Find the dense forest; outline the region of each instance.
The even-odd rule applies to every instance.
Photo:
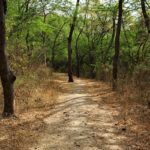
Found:
[[[119,96],[116,98],[123,107],[128,107],[131,102],[136,102],[130,105],[137,107],[131,108],[137,111],[140,104],[139,112],[149,111],[143,117],[149,117],[150,101],[150,0],[72,0],[0,0],[0,73],[2,86],[0,99],[1,97],[0,107],[2,110],[3,117],[8,117],[12,116],[17,118],[17,114],[22,114],[25,109],[32,109],[37,106],[49,105],[47,102],[43,104],[42,99],[48,98],[52,102],[68,90],[77,91],[71,93],[72,97],[77,92],[81,94],[82,89],[93,90],[99,95],[106,84],[110,88],[109,90]],[[49,89],[50,95],[43,97],[43,95],[36,97],[34,102],[29,102],[32,96],[31,91],[36,94],[43,93],[39,90],[43,88],[47,88],[43,92]],[[139,150],[149,150],[150,144],[147,139],[147,147]],[[84,149],[83,147],[75,143],[77,150]],[[95,87],[99,83],[102,87],[96,91]],[[110,150],[124,150],[117,148],[109,147]],[[126,124],[121,131],[127,131]],[[109,97],[109,102],[113,99],[114,95]],[[146,118],[146,125],[150,120],[150,118]],[[69,147],[64,147],[63,150],[69,150]],[[34,91],[38,86],[39,92]],[[92,85],[94,81],[94,86],[89,86],[90,82]],[[79,81],[84,82],[84,87]],[[13,149],[9,147],[5,150]],[[57,82],[62,79],[63,82]],[[121,100],[117,99],[123,99],[123,105]],[[131,147],[132,150],[137,148]],[[138,117],[143,118],[140,115]],[[58,146],[56,150],[60,148]]]

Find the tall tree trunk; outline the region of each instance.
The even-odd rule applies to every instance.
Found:
[[[113,75],[112,73],[113,77],[112,84],[113,90],[116,90],[117,88],[118,71],[118,69],[119,56],[120,50],[120,37],[121,29],[122,19],[123,7],[122,9],[123,5],[123,0],[119,0],[119,4],[118,15],[118,21],[116,33],[115,42],[115,54],[113,60]]]
[[[51,62],[52,68],[55,68],[55,53],[57,40],[58,39],[61,32],[67,22],[64,22],[62,26],[60,28],[57,34],[56,35],[56,36],[54,40],[53,46],[52,47],[51,58]]]
[[[45,47],[46,36],[46,32],[44,31],[43,30],[41,34],[42,36],[42,49],[44,52],[44,63],[46,67],[47,65],[47,51]],[[44,25],[46,22],[47,16],[43,7],[43,21]]]
[[[7,58],[5,52],[6,39],[5,38],[5,21],[6,5],[7,4],[5,0],[0,0],[0,75],[3,88],[4,98],[4,106],[3,115],[6,117],[13,115],[14,115],[14,94],[13,85],[16,78],[12,72],[9,68]]]
[[[141,0],[141,4],[143,16],[144,16],[145,24],[147,28],[148,33],[150,36],[150,19],[146,11],[146,7],[145,4],[146,0]]]
[[[69,79],[68,82],[73,82],[73,78],[72,65],[72,38],[75,26],[75,25],[77,18],[79,4],[80,0],[77,0],[76,5],[76,6],[74,14],[72,23],[70,27],[70,30],[68,40],[68,75]]]
[[[29,58],[29,60],[32,54],[30,47],[30,43],[29,39],[30,35],[29,30],[27,30],[27,33],[25,38],[27,50],[27,54]]]
[[[82,31],[81,29],[76,40],[75,50],[76,56],[76,74],[79,79],[80,76],[80,56],[79,52],[78,45],[79,38],[82,32]]]
[[[80,55],[78,45],[79,40],[82,33],[83,32],[86,21],[88,8],[89,4],[89,0],[86,0],[86,10],[83,22],[83,26],[80,30],[76,40],[75,50],[76,56],[76,75],[79,79],[80,75]]]
[[[27,54],[29,58],[29,60],[32,54],[30,47],[30,39],[29,41],[30,35],[30,31],[28,27],[27,32],[25,38],[27,50]],[[32,0],[27,0],[25,3],[25,9],[26,7],[25,12],[27,16],[28,14],[30,1]]]
[[[107,48],[105,52],[104,59],[104,63],[103,61],[104,65],[107,61],[107,57],[109,53],[109,52],[112,47],[114,43],[115,34],[116,30],[116,22],[115,24],[116,18],[116,13],[114,13],[113,16],[112,20],[113,24],[112,29],[113,29],[111,38]]]

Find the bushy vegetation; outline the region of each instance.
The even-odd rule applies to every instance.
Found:
[[[6,24],[7,26],[7,44],[10,60],[16,62],[11,66],[15,69],[21,70],[20,65],[24,64],[29,65],[37,62],[46,63],[58,70],[65,71],[67,70],[67,39],[69,31],[69,25],[70,25],[75,4],[64,0],[62,1],[25,1],[17,0],[17,1],[8,1],[8,12]],[[111,72],[112,68],[112,62],[114,54],[114,30],[116,29],[117,21],[117,15],[118,3],[117,1],[102,3],[96,0],[91,2],[90,1],[81,2],[78,14],[78,17],[73,37],[73,66],[74,74],[76,73],[77,61],[80,63],[80,71],[82,76],[84,76],[103,79],[101,72]],[[139,67],[142,65],[144,70],[149,67],[150,63],[149,59],[150,55],[150,51],[149,50],[150,44],[139,1],[136,4],[134,1],[128,2],[125,1],[123,8],[124,9],[123,14],[121,38],[121,46],[119,62],[119,70],[121,77],[123,77],[128,74],[132,75],[137,72]],[[147,10],[149,10],[149,2],[146,3]],[[79,59],[77,60],[77,54]]]

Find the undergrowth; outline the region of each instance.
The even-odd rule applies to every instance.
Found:
[[[26,72],[17,76],[17,79],[14,86],[15,92],[15,104],[16,108],[15,109],[17,113],[17,114],[28,111],[32,109],[37,109],[45,107],[51,107],[55,104],[58,93],[57,86],[54,86],[55,83],[53,81],[53,73],[52,69],[48,68],[47,67],[43,65],[44,66],[36,66],[29,68],[26,71]],[[0,98],[1,98],[0,105],[2,111],[3,105],[3,101],[2,88],[0,88],[1,93]]]

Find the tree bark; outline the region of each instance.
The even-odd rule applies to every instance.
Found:
[[[68,79],[69,77],[68,82],[74,82],[73,78],[72,65],[72,38],[75,26],[75,25],[77,18],[79,4],[80,0],[77,0],[76,5],[75,11],[74,14],[72,23],[70,27],[70,30],[68,40]]]
[[[30,45],[30,39],[29,41],[30,33],[28,28],[27,33],[25,38],[27,50],[27,54],[29,58],[29,61],[32,55],[32,51],[30,47],[31,43]]]
[[[104,58],[104,62],[103,63],[105,64],[107,60],[107,56],[114,43],[115,34],[116,30],[116,22],[115,24],[116,19],[116,15],[114,12],[112,20],[113,24],[112,29],[113,29],[111,39],[108,45],[108,47],[105,52]]]
[[[78,45],[79,40],[82,33],[84,29],[84,27],[86,23],[87,13],[89,4],[89,0],[86,0],[86,10],[83,22],[83,26],[80,30],[78,35],[76,39],[75,51],[76,55],[76,75],[79,79],[80,75],[80,55]]]
[[[31,45],[30,42],[29,37],[30,39],[30,30],[28,27],[25,39],[26,43],[27,50],[27,54],[30,60],[30,58],[32,54],[32,50],[31,52],[30,45]],[[25,10],[26,16],[29,11],[29,5],[31,0],[27,0],[25,3],[25,8],[26,8]]]
[[[76,56],[76,74],[79,79],[80,76],[80,56],[79,52],[78,45],[79,38],[82,32],[82,31],[81,29],[76,40],[75,50]]]
[[[3,89],[4,97],[4,105],[3,116],[8,117],[14,115],[14,94],[13,85],[16,78],[13,73],[9,68],[7,58],[5,52],[6,41],[5,36],[5,22],[6,4],[7,4],[5,0],[0,0],[0,75]]]
[[[118,21],[116,33],[115,42],[115,54],[113,60],[113,72],[112,76],[113,76],[112,84],[113,90],[116,90],[117,88],[118,72],[118,64],[119,60],[120,48],[120,35],[121,31],[122,19],[123,7],[122,9],[123,5],[123,0],[119,0],[119,4],[118,15]]]
[[[64,22],[62,26],[60,28],[57,34],[56,35],[56,36],[54,40],[53,46],[52,47],[51,58],[51,62],[52,68],[55,68],[55,53],[57,40],[58,39],[61,32],[67,22]]]
[[[147,28],[148,33],[150,36],[150,19],[146,11],[146,7],[145,4],[146,0],[141,0],[141,4],[143,16],[145,21],[145,24]]]

